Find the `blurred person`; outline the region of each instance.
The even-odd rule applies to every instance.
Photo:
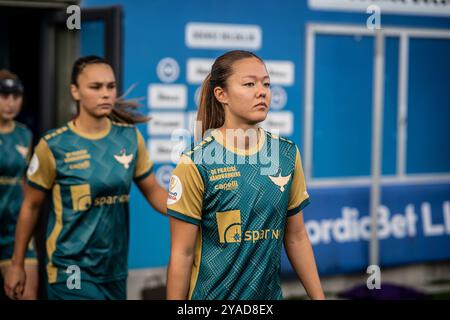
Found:
[[[26,126],[14,120],[20,112],[22,107],[24,90],[23,86],[17,75],[7,70],[0,70],[0,272],[4,279],[11,265],[11,258],[13,254],[16,225],[18,215],[23,198],[23,192],[26,168],[30,158],[32,143],[32,133]],[[28,280],[20,299],[33,300],[37,298],[38,284],[38,273],[37,256],[33,246],[33,241],[26,241],[24,254],[25,264],[24,272]]]
[[[52,211],[49,218],[46,247],[47,253],[48,299],[126,299],[126,285],[128,269],[129,222],[129,193],[133,180],[154,209],[165,215],[167,193],[156,181],[152,163],[148,156],[143,138],[134,124],[148,121],[147,117],[132,112],[138,105],[132,101],[127,101],[117,98],[116,80],[112,68],[104,59],[94,56],[80,57],[73,65],[71,80],[71,95],[77,103],[77,114],[74,119],[58,129],[51,130],[43,136],[36,148],[27,172],[27,184],[24,202],[21,209],[16,232],[16,242],[11,267],[5,282],[5,291],[12,300],[22,297],[26,279],[24,271],[24,257],[26,246],[38,217],[38,212],[48,192],[52,194]]]
[[[323,293],[311,245],[305,228],[302,211],[309,203],[299,150],[293,142],[263,130],[257,125],[266,119],[271,99],[270,80],[264,61],[251,52],[237,50],[228,52],[216,59],[209,74],[203,82],[197,120],[201,125],[202,141],[183,154],[171,177],[168,202],[168,213],[170,217],[171,251],[167,279],[167,299],[282,299],[280,279],[280,263],[283,243],[292,266],[311,299],[324,299]],[[268,162],[270,153],[279,155],[270,174],[263,173],[262,169]]]

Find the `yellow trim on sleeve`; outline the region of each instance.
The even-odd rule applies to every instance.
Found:
[[[153,163],[150,159],[146,148],[144,140],[138,128],[136,128],[137,142],[137,160],[135,169],[134,178],[139,177],[146,173],[153,167]]]
[[[178,213],[197,220],[201,220],[202,209],[203,205],[203,196],[205,187],[201,176],[197,167],[190,157],[183,154],[177,166],[172,173],[171,183],[173,180],[175,190],[169,189],[169,200],[171,196],[173,196],[172,200],[168,202],[167,208]],[[174,177],[176,176],[181,183],[180,187],[175,188],[175,184],[179,181]],[[171,193],[176,191],[176,195]]]
[[[30,163],[29,168],[27,172],[27,176],[28,180],[35,184],[48,190],[52,188],[56,177],[56,161],[47,143],[44,139],[41,139],[35,149],[34,155],[32,159]]]
[[[307,192],[305,179],[302,167],[302,163],[300,154],[298,149],[296,146],[296,153],[294,173],[292,182],[291,187],[288,208],[289,211],[299,206],[306,199],[310,197]]]
[[[63,225],[62,216],[62,205],[60,185],[56,184],[53,189],[53,200],[55,219],[55,224],[51,233],[47,240],[46,245],[48,257],[47,271],[48,277],[48,283],[55,283],[57,279],[57,268],[53,265],[52,260],[53,253],[55,252],[57,239],[62,230]]]

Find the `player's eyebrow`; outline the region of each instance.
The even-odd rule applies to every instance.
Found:
[[[252,75],[244,75],[246,76],[242,76],[242,78],[246,78],[259,79],[257,78],[263,79],[267,79],[271,78],[267,75],[263,77],[259,77]]]

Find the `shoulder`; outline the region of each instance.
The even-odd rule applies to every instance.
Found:
[[[284,144],[291,145],[295,146],[295,143],[293,141],[286,138],[272,133],[268,131],[264,130],[265,134],[266,134],[266,138],[274,140],[278,140],[280,143]]]
[[[201,152],[211,144],[215,140],[213,136],[208,136],[201,141],[196,143],[192,143],[191,146],[186,149],[183,153],[183,155],[187,155],[186,156],[191,158],[197,153]]]
[[[30,131],[25,124],[15,121],[14,121],[16,126],[18,130],[29,131]]]
[[[48,143],[50,143],[56,140],[57,137],[60,137],[64,135],[69,129],[67,125],[65,125],[58,128],[52,129],[48,131],[43,135],[42,139]]]
[[[133,134],[139,132],[138,127],[133,124],[123,123],[121,122],[111,121],[112,129],[113,130],[117,131],[115,132],[126,133],[131,133]]]
[[[135,141],[141,137],[141,134],[137,126],[133,124],[124,123],[115,121],[111,121],[111,125],[112,125],[111,129],[113,133],[112,137],[120,137],[126,139],[130,139],[133,141]]]
[[[134,129],[137,127],[133,124],[131,124],[114,121],[111,121],[112,126],[118,128],[123,128]]]
[[[15,121],[16,129],[17,130],[22,134],[26,135],[30,137],[32,136],[32,133],[25,124]]]
[[[296,151],[297,147],[296,143],[291,140],[281,136],[272,133],[267,131],[265,131],[266,137],[270,142],[272,146],[274,143],[278,143],[279,146],[281,150],[285,150]]]
[[[299,149],[295,142],[291,140],[269,132],[265,131],[266,133],[266,137],[270,142],[271,149],[276,148],[280,149],[279,150],[279,154],[284,156],[284,158],[289,159],[291,159],[288,161],[296,161],[297,157],[299,153]]]

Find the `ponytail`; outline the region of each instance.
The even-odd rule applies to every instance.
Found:
[[[225,113],[223,105],[217,100],[214,94],[214,87],[211,80],[211,74],[210,72],[203,82],[200,97],[199,107],[197,115],[197,120],[201,125],[201,138],[210,129],[219,128],[224,124],[225,118]]]
[[[141,106],[137,100],[123,100],[122,98],[118,98],[113,108],[111,113],[108,117],[113,121],[121,123],[133,124],[149,122],[150,117],[141,114],[135,111]]]

